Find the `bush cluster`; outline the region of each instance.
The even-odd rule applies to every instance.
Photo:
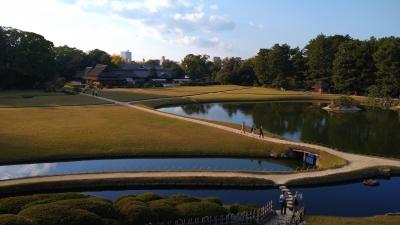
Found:
[[[258,207],[251,205],[239,205],[237,204],[229,206],[223,205],[219,199],[213,197],[203,198],[198,198],[188,195],[182,195],[162,196],[152,193],[145,193],[138,195],[127,195],[117,198],[114,202],[100,198],[77,193],[62,193],[58,194],[42,194],[4,198],[0,199],[0,225],[124,225],[153,223],[167,221],[172,221],[182,218],[188,218],[210,216],[215,216],[246,211],[250,211]]]

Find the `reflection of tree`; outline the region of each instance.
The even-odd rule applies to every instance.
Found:
[[[299,132],[302,140],[315,142],[325,144],[336,147],[340,149],[363,153],[384,155],[400,157],[400,149],[393,143],[400,143],[400,132],[398,132],[400,125],[400,112],[377,110],[368,110],[357,113],[335,114],[330,114],[322,110],[318,107],[309,103],[259,103],[255,104],[222,104],[222,106],[230,116],[239,111],[247,115],[251,115],[253,120],[257,127],[262,126],[267,130],[279,134],[289,133],[292,134]]]
[[[252,115],[253,112],[254,104],[239,103],[235,103],[233,104],[220,104],[221,108],[223,108],[226,113],[231,117],[239,111],[243,114],[246,115]]]
[[[187,104],[189,105],[185,105],[181,106],[182,109],[186,114],[191,115],[196,113],[197,114],[207,114],[209,110],[213,105],[214,104]]]

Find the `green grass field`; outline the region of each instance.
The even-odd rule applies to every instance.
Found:
[[[400,216],[385,216],[365,217],[357,217],[353,218],[349,217],[338,217],[318,216],[307,216],[306,219],[307,225],[396,225],[400,224]]]
[[[0,108],[15,107],[48,107],[61,106],[90,105],[107,104],[108,102],[93,98],[85,96],[77,95],[70,95],[62,93],[46,92],[34,90],[29,90],[27,91],[6,91],[0,92]]]
[[[286,150],[286,146],[265,143],[245,137],[220,130],[187,122],[164,117],[121,106],[81,106],[77,107],[35,108],[5,108],[0,110],[0,137],[0,163],[9,163],[21,161],[53,160],[90,157],[125,156],[200,156],[204,155],[225,156],[243,156],[266,157],[270,151],[278,152]]]

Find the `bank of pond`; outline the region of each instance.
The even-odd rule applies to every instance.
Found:
[[[203,119],[226,122],[237,124],[239,129],[243,122],[250,127],[254,125],[258,128],[262,126],[264,130],[281,136],[290,140],[307,142],[326,145],[345,151],[363,154],[400,158],[400,149],[398,144],[400,140],[400,111],[385,110],[369,107],[362,107],[363,111],[350,113],[331,113],[321,109],[330,102],[312,101],[307,102],[261,102],[217,103],[193,104],[160,108],[158,110],[179,115]]]

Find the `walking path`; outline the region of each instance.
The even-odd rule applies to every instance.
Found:
[[[177,172],[120,172],[112,173],[90,174],[60,175],[55,176],[35,177],[10,180],[0,181],[0,187],[12,185],[19,185],[42,182],[70,181],[87,180],[126,178],[155,177],[208,177],[239,178],[259,178],[273,181],[277,185],[283,185],[292,180],[303,178],[314,178],[337,174],[341,174],[353,171],[370,168],[375,166],[390,167],[395,167],[400,168],[400,161],[389,159],[355,154],[338,151],[327,147],[318,145],[279,139],[270,137],[260,138],[249,133],[242,133],[240,130],[225,126],[209,122],[167,113],[148,108],[143,107],[98,96],[83,94],[116,104],[158,115],[186,121],[227,131],[238,135],[242,135],[259,140],[280,144],[284,144],[315,149],[320,151],[324,151],[331,154],[342,158],[348,161],[348,164],[343,167],[317,171],[293,173],[271,174],[256,173],[234,172],[215,172],[209,171],[191,172],[187,171]]]

